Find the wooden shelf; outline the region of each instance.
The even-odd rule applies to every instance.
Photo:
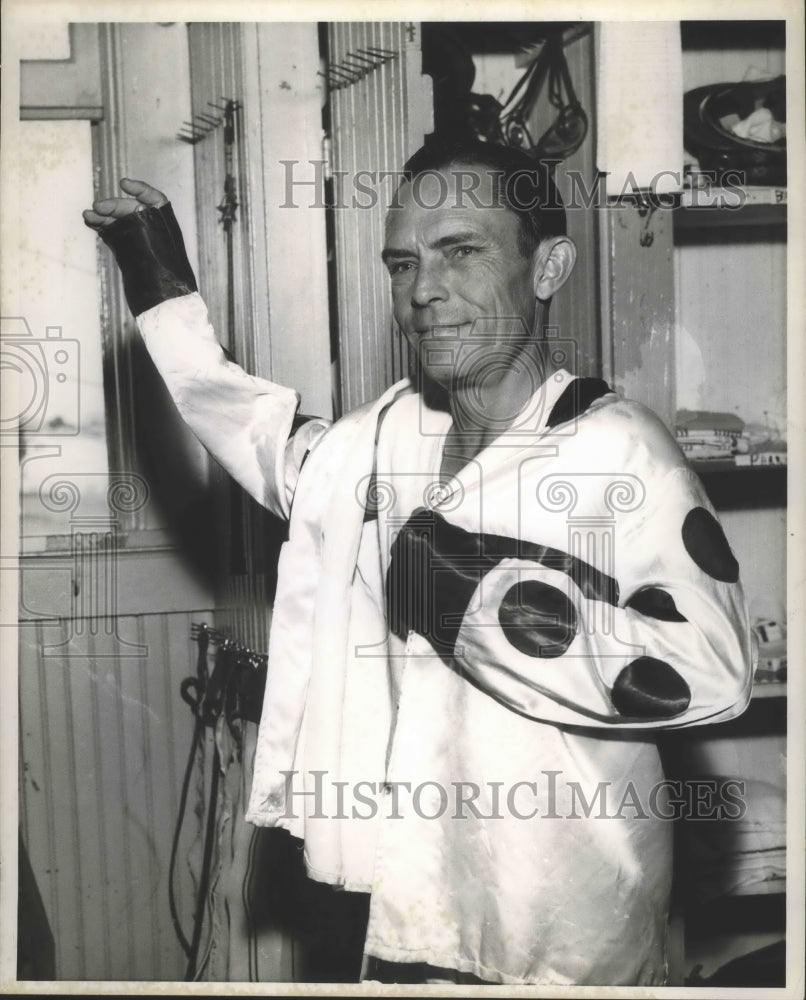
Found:
[[[784,49],[786,42],[786,23],[782,20],[755,20],[751,21],[723,20],[699,20],[687,19],[681,21],[681,42],[684,50],[710,50],[775,48]]]
[[[787,694],[787,685],[785,681],[772,681],[768,682],[753,683],[752,692],[752,699],[782,698],[786,698]]]
[[[737,466],[730,461],[720,460],[690,461],[691,468],[700,476],[710,499],[716,508],[723,510],[786,505],[787,499],[787,465]]]
[[[777,877],[743,886],[736,887],[732,892],[727,894],[728,898],[740,896],[745,897],[777,895],[786,893],[786,879],[782,877]]]
[[[736,187],[728,188],[695,186],[682,192],[680,202],[673,211],[673,230],[675,243],[679,244],[708,242],[713,243],[737,241],[785,241],[787,236],[787,191],[785,187]]]
[[[782,240],[786,239],[787,225],[787,204],[746,204],[738,208],[712,206],[690,207],[679,207],[674,210],[673,219],[674,234],[676,241],[689,235],[699,237],[706,231],[710,236],[717,232],[727,230],[735,231],[758,230],[757,238],[769,239],[774,237]]]

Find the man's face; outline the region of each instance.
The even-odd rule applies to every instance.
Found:
[[[477,377],[489,378],[491,364],[504,365],[519,354],[532,332],[535,310],[532,257],[524,257],[518,246],[518,219],[512,211],[496,203],[493,177],[485,167],[458,167],[459,174],[448,168],[438,175],[426,174],[401,188],[398,199],[400,207],[391,208],[387,216],[384,260],[390,274],[395,318],[417,354],[428,377],[449,389]],[[480,183],[472,197],[469,193],[468,172],[479,173]],[[480,368],[471,358],[484,355],[490,362]]]

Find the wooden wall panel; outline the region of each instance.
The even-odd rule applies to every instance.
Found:
[[[302,412],[329,417],[332,411],[324,207],[305,209],[309,188],[300,189],[300,209],[285,208],[285,170],[281,160],[298,160],[300,177],[313,171],[307,161],[322,156],[321,91],[318,81],[319,58],[317,24],[198,24],[188,25],[192,115],[222,115],[208,106],[229,99],[239,102],[232,161],[238,204],[232,231],[232,296],[231,309],[226,241],[218,206],[222,203],[227,164],[221,126],[193,145],[199,242],[199,283],[219,338],[246,370],[296,389],[301,394]],[[218,599],[220,625],[255,650],[266,651],[275,564],[284,529],[218,470],[214,476],[221,529],[216,535],[223,581]]]
[[[430,79],[421,75],[421,53],[418,23],[361,23],[336,23],[329,26],[328,72],[335,82],[341,67],[350,66],[352,55],[360,64],[360,53],[373,50],[393,53],[388,62],[330,93],[333,170],[341,173],[341,199],[334,193],[334,201],[343,206],[334,211],[341,412],[347,412],[378,395],[407,372],[407,352],[392,317],[388,278],[380,260],[386,208],[397,185],[392,177],[381,180],[380,171],[398,172],[433,127]],[[375,182],[365,175],[359,179],[375,196],[356,193],[355,182],[358,171],[377,172]]]
[[[678,400],[678,407],[733,412],[746,421],[764,423],[786,434],[786,242],[771,242],[692,244],[675,249],[676,302]]]
[[[22,624],[20,635],[20,825],[54,935],[57,979],[121,980],[182,979],[185,960],[174,932],[168,905],[168,869],[181,783],[192,734],[192,714],[178,693],[181,680],[196,673],[195,646],[189,636],[192,622],[213,620],[209,610],[167,615],[121,616],[118,630],[146,648],[143,656],[120,656],[115,642],[86,633],[71,639],[70,622]],[[180,849],[176,880],[179,910],[189,935],[192,911],[192,886],[188,863],[199,836],[200,818],[195,814],[192,792]]]
[[[672,213],[662,207],[646,213],[634,204],[613,202],[600,210],[602,261],[603,337],[603,375],[622,395],[648,405],[669,427],[673,426],[675,409],[675,293],[673,259]]]

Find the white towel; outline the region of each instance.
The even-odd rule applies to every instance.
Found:
[[[635,187],[663,194],[680,190],[682,186],[683,142],[683,94],[681,40],[679,22],[604,22],[599,26],[597,62],[597,167],[607,173],[606,190],[608,197],[630,192]]]

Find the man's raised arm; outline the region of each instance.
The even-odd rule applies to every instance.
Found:
[[[226,358],[213,330],[186,253],[181,231],[166,195],[141,180],[121,179],[124,197],[98,199],[83,213],[85,224],[96,231],[113,252],[121,270],[126,298],[148,349],[179,410],[201,443],[256,500],[279,516],[287,517],[303,458],[330,425],[323,419],[308,420],[297,427],[298,394],[292,390],[249,375]]]

